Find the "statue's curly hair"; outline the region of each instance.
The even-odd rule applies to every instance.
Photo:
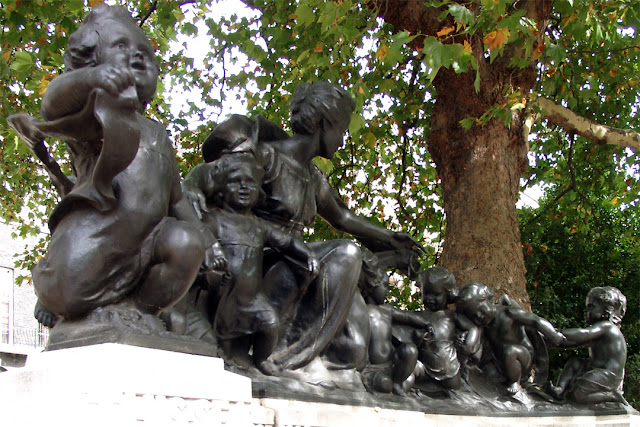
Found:
[[[600,301],[604,306],[606,310],[605,314],[606,314],[605,320],[609,320],[616,325],[620,325],[622,319],[626,313],[627,304],[627,300],[624,294],[617,288],[609,286],[604,287],[596,287],[591,289],[588,294],[586,299],[587,303],[594,300]]]
[[[63,56],[66,71],[71,71],[82,68],[97,66],[100,62],[99,53],[100,33],[105,21],[112,20],[118,21],[135,29],[144,34],[130,14],[126,9],[118,6],[111,6],[101,3],[92,8],[85,18],[81,26],[70,36],[67,49]]]
[[[420,288],[421,294],[424,295],[424,285],[429,284],[442,283],[444,286],[447,293],[447,303],[450,304],[455,302],[458,296],[458,291],[456,287],[456,281],[454,275],[445,268],[444,267],[436,266],[423,271],[419,275],[416,281]]]
[[[461,287],[458,291],[458,295],[456,299],[456,311],[463,314],[466,310],[470,302],[476,300],[488,300],[492,302],[494,298],[493,290],[484,284],[479,282],[470,282]]]

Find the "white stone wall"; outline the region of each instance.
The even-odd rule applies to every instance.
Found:
[[[0,374],[0,426],[63,426],[67,427],[106,426],[167,426],[310,427],[314,426],[339,427],[435,426],[439,427],[546,426],[640,427],[640,418],[636,415],[563,417],[487,417],[440,415],[410,411],[275,399],[253,399],[250,379],[225,371],[222,359],[113,344],[103,344],[93,346],[31,354],[25,367]]]

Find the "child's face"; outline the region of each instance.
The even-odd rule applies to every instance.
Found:
[[[238,212],[248,212],[255,206],[259,198],[259,185],[256,179],[254,167],[251,165],[242,163],[237,165],[227,174],[226,183],[223,194],[223,204]]]
[[[599,300],[591,298],[587,300],[585,312],[585,319],[588,324],[593,324],[607,318],[607,312],[606,308],[603,303]]]
[[[496,308],[494,303],[487,298],[477,296],[468,304],[468,308],[465,314],[475,324],[479,326],[487,326],[493,321],[496,315]]]
[[[446,286],[441,282],[437,282],[433,283],[426,281],[422,286],[422,300],[425,307],[431,311],[437,311],[445,309],[447,305],[448,294],[447,293]]]
[[[154,57],[154,53],[145,35],[136,27],[132,27],[115,20],[111,20],[107,23],[108,29],[100,32],[99,57],[99,63],[123,67],[131,71],[134,77],[138,97],[142,103],[148,103],[152,99],[156,89],[159,70]]]

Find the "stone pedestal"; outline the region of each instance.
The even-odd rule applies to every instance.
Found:
[[[110,343],[41,353],[30,356],[25,367],[0,374],[0,424],[10,426],[120,426],[143,424],[157,426],[191,424],[212,426],[221,425],[253,426],[253,419],[260,419],[262,409],[252,401],[250,379],[224,371],[223,360],[216,358]],[[6,425],[3,420],[12,421]]]
[[[636,415],[615,415],[564,417],[473,416],[473,408],[469,408],[469,416],[428,414],[424,412],[267,398],[260,399],[252,398],[250,379],[225,371],[223,361],[217,358],[109,343],[29,355],[26,367],[0,373],[0,426],[61,426],[70,427],[103,426],[120,427],[146,425],[151,426],[280,426],[344,426],[351,427],[368,426],[441,426],[445,427],[468,426],[591,426],[640,427],[640,417]]]

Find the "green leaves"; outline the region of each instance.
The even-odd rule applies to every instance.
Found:
[[[472,26],[475,22],[475,18],[472,12],[463,5],[459,4],[450,4],[448,7],[448,11],[455,20],[461,23],[466,26]]]
[[[25,51],[19,51],[14,54],[14,59],[10,67],[10,69],[14,71],[19,75],[24,75],[33,68],[34,62],[32,57],[30,53]]]
[[[295,11],[295,14],[299,24],[304,26],[308,26],[314,22],[316,18],[313,8],[307,4],[303,2],[298,5]]]

